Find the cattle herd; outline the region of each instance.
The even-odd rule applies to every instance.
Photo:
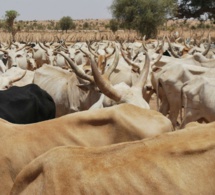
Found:
[[[164,35],[156,39],[146,39],[138,36],[131,39],[105,36],[96,39],[74,40],[61,39],[17,41],[0,40],[0,194],[5,195],[43,194],[50,195],[91,194],[96,195],[111,194],[142,194],[215,194],[215,63],[215,52],[214,37],[209,33],[204,37],[181,37],[177,33]]]

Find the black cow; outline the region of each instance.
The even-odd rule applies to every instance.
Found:
[[[54,118],[55,118],[55,114],[56,110],[55,104],[51,96],[45,91],[35,84],[28,84],[28,85],[20,87],[14,86],[8,89],[9,90],[0,91],[0,118],[2,118],[12,123],[20,124],[24,124],[33,123]]]

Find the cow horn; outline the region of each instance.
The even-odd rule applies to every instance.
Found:
[[[23,47],[17,48],[16,52],[20,51],[25,48],[27,47],[26,43],[25,45],[21,46]]]
[[[39,42],[38,41],[39,46],[44,50],[47,52],[48,52],[47,48],[46,48]]]
[[[87,43],[88,49],[94,56],[98,57],[99,56],[91,46],[91,44],[89,43]]]
[[[159,52],[159,54],[155,60],[154,60],[150,63],[151,67],[158,62],[159,62],[163,55],[163,47],[162,47]]]
[[[131,67],[139,72],[139,68],[140,69],[139,65],[130,60],[127,56],[126,58],[124,51],[122,49],[121,47],[121,52],[122,56],[127,63],[129,64],[127,65],[133,66]]]
[[[121,93],[120,95],[119,92],[115,90],[111,84],[103,77],[102,76],[98,70],[96,65],[95,62],[95,61],[92,56],[90,56],[91,60],[91,65],[94,78],[96,84],[103,94],[104,94],[108,97],[116,101],[116,102],[120,101],[121,97]]]
[[[144,36],[142,40],[142,45],[145,51],[148,51],[148,49],[145,42],[145,37],[147,36]]]
[[[1,51],[8,54],[8,51],[3,49],[0,49],[0,51]]]
[[[116,48],[114,61],[113,62],[112,64],[104,74],[104,76],[107,76],[105,77],[109,79],[110,76],[117,66],[119,61],[119,50],[120,49]]]
[[[17,78],[11,80],[12,83],[16,82],[20,80],[26,75],[27,71],[26,69],[22,75],[17,77]]]
[[[136,87],[138,87],[143,88],[147,80],[148,75],[149,73],[150,63],[150,59],[148,54],[146,51],[145,56],[146,54],[145,62],[144,66],[139,77],[137,81],[134,85]]]
[[[171,44],[168,36],[166,37],[168,42],[171,54],[176,58],[180,58],[181,57],[174,52]]]
[[[207,54],[209,51],[211,47],[211,37],[209,33],[208,38],[208,45],[206,49],[204,49],[206,50],[202,52],[202,55],[205,55],[203,56],[207,55]]]
[[[159,41],[158,39],[158,44],[155,49],[156,54],[157,53],[161,50],[163,50],[164,43],[165,37],[165,35],[162,40],[161,44],[160,46]]]
[[[160,43],[158,37],[157,39],[157,45],[155,47],[155,51],[159,50],[160,46]]]
[[[89,82],[94,83],[94,80],[92,76],[85,74],[84,75],[84,71],[83,73],[74,62],[68,57],[61,52],[56,52],[59,54],[63,56],[67,61],[78,77],[79,77],[86,80],[91,81]]]
[[[185,42],[187,41],[184,39],[184,42],[183,42],[186,48],[190,49],[189,50],[193,48]]]
[[[135,61],[138,56],[140,53],[140,48],[139,48],[136,54],[133,58],[132,60]]]
[[[112,52],[113,53],[107,54],[106,53],[105,58],[109,58],[114,54],[116,50],[116,46],[114,46],[114,48]]]
[[[87,56],[91,55],[90,54],[82,49],[82,46],[78,49]]]
[[[107,45],[104,49],[104,50],[107,54],[108,53],[107,50],[107,49],[110,45],[110,43],[109,41]]]

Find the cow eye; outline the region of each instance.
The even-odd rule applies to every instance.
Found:
[[[16,56],[18,58],[23,56],[19,54]]]

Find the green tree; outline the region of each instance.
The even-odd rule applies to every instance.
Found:
[[[67,33],[67,30],[71,29],[75,29],[75,23],[74,23],[72,18],[69,16],[65,16],[61,18],[59,22],[60,29],[64,31],[64,29]]]
[[[113,2],[111,6],[110,7],[110,11],[112,12],[112,16],[118,20],[120,24],[121,27],[128,29],[133,29],[137,30],[140,34],[141,35],[146,35],[147,38],[153,37],[157,37],[158,28],[161,24],[162,26],[168,17],[172,16],[177,4],[176,5],[176,0],[121,0],[113,0]]]
[[[83,29],[89,29],[90,28],[90,24],[88,22],[84,22],[83,27]]]
[[[178,3],[178,12],[176,16],[179,18],[186,18],[184,19],[192,18],[201,19],[204,14],[206,20],[207,19],[215,19],[215,1],[213,0],[180,0]]]
[[[110,28],[113,32],[114,34],[118,29],[119,25],[117,20],[113,19],[111,19],[109,23],[109,26]]]
[[[15,23],[15,19],[20,15],[17,11],[13,10],[9,10],[5,12],[5,27],[8,31],[9,32],[12,34],[12,38],[14,42],[15,41],[15,37],[16,33],[21,29],[18,27],[19,28],[15,28],[14,23]]]

